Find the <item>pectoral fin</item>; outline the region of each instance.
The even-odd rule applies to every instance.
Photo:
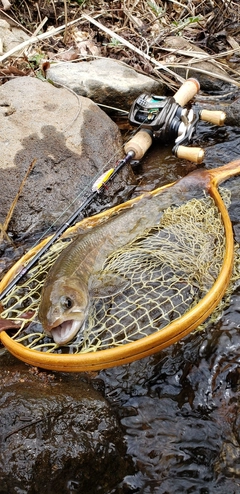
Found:
[[[105,273],[97,273],[90,277],[89,284],[89,293],[92,298],[103,298],[113,296],[121,292],[127,288],[130,284],[128,280],[123,277],[111,272]]]

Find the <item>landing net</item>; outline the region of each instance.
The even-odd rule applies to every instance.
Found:
[[[60,347],[45,335],[37,317],[39,302],[43,283],[50,268],[62,250],[73,238],[56,241],[29,272],[20,285],[15,287],[2,302],[4,309],[0,316],[21,323],[20,329],[11,338],[32,350],[51,353],[84,354],[112,348],[135,341],[160,331],[179,318],[197,304],[209,291],[218,277],[222,266],[225,252],[225,232],[220,213],[215,203],[210,196],[204,195],[199,199],[194,198],[180,206],[166,208],[158,225],[152,228],[109,256],[106,261],[101,274],[102,278],[109,272],[128,279],[128,285],[124,291],[112,296],[92,300],[84,328],[71,343]],[[230,197],[228,190],[222,189],[221,194],[224,199],[225,205],[229,205]]]

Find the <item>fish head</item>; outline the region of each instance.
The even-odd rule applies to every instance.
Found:
[[[56,344],[65,344],[72,340],[79,330],[84,326],[89,304],[89,296],[87,287],[78,280],[64,279],[60,278],[43,286],[39,308],[38,317],[47,335],[52,337]]]

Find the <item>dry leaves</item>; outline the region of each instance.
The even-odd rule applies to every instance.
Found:
[[[37,2],[33,0],[23,2],[15,0],[12,5],[8,15],[16,22],[29,30],[34,34],[41,28],[41,33],[37,42],[32,43],[31,47],[24,51],[25,58],[41,52],[43,60],[70,61],[89,59],[100,56],[112,58],[123,61],[138,71],[155,77],[159,77],[152,63],[152,59],[164,66],[181,63],[181,55],[177,50],[173,53],[167,54],[163,47],[164,40],[173,35],[179,40],[184,39],[193,43],[196,47],[200,47],[211,57],[215,57],[222,53],[228,53],[219,63],[223,64],[225,69],[230,57],[229,74],[239,81],[240,77],[239,69],[240,39],[240,1],[218,0],[190,0],[186,1],[180,0],[157,0],[124,0],[120,2],[108,2],[104,0],[89,2],[68,1],[62,2],[55,0],[42,0],[40,10]],[[2,57],[4,64],[2,75],[2,82],[6,82],[7,73],[6,69],[9,65],[14,66],[21,71],[22,67]],[[103,31],[83,18],[85,13],[93,19],[97,19],[107,29]],[[163,77],[166,84],[175,84],[171,74],[166,76],[165,71]],[[140,50],[144,56],[129,49],[130,44]],[[38,71],[41,63],[33,69],[32,75]],[[14,77],[14,71],[9,67],[9,76]],[[117,35],[123,39],[124,43],[118,41]],[[10,0],[4,0],[3,4],[8,5]],[[67,19],[68,25],[64,27]],[[51,26],[53,31],[48,31]]]

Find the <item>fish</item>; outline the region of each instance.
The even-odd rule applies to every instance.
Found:
[[[105,297],[119,293],[126,289],[130,280],[102,269],[109,255],[133,240],[158,224],[165,209],[174,202],[174,204],[181,204],[182,200],[186,200],[186,193],[190,194],[184,180],[180,180],[177,187],[167,189],[159,195],[151,195],[147,193],[137,202],[126,208],[121,210],[114,216],[107,217],[103,222],[80,234],[64,249],[50,269],[43,285],[38,312],[38,318],[46,334],[52,338],[59,346],[69,343],[81,329],[83,333],[91,300],[97,297]]]
[[[71,341],[81,328],[83,329],[88,312],[90,300],[97,297],[105,297],[116,294],[127,286],[128,281],[110,272],[105,273],[103,278],[101,271],[108,256],[115,250],[120,247],[143,231],[147,221],[144,211],[137,221],[135,214],[125,215],[121,214],[85,233],[81,233],[64,249],[50,269],[43,286],[38,313],[38,318],[46,334],[52,337],[55,343],[62,345]]]

